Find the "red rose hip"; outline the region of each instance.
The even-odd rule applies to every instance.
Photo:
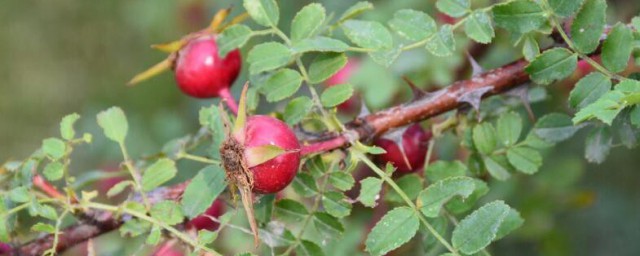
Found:
[[[404,155],[396,142],[382,137],[375,140],[374,144],[384,149],[387,153],[380,155],[376,155],[376,160],[381,163],[390,163],[401,173],[410,173],[422,168],[424,165],[428,147],[428,141],[431,139],[432,135],[430,131],[426,131],[418,124],[414,124],[407,128],[402,135],[402,146],[404,150]]]
[[[216,37],[212,35],[203,35],[189,40],[187,44],[178,51],[174,64],[175,78],[179,88],[186,94],[198,98],[208,98],[219,97],[226,98],[231,97],[229,89],[238,76],[241,68],[241,56],[238,49],[231,51],[223,59],[218,53],[218,47],[216,41]]]
[[[193,228],[197,230],[203,230],[215,231],[219,227],[219,223],[216,222],[207,216],[211,216],[217,218],[218,218],[224,213],[225,207],[224,201],[220,199],[216,199],[208,209],[201,215],[196,217],[189,221],[186,225],[189,229]]]

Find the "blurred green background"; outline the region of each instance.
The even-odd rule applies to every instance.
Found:
[[[124,86],[132,76],[164,58],[165,54],[149,49],[149,45],[173,40],[207,25],[215,10],[235,5],[234,15],[241,11],[241,1],[185,0],[117,0],[99,1],[65,0],[47,1],[25,0],[0,0],[0,161],[24,158],[40,146],[42,138],[58,135],[58,122],[64,115],[75,112],[84,117],[77,126],[77,130],[94,134],[94,144],[80,147],[74,155],[73,170],[78,171],[102,168],[120,162],[119,149],[101,136],[95,121],[95,113],[114,105],[124,108],[130,123],[130,134],[127,143],[134,157],[157,152],[166,141],[195,131],[198,125],[197,112],[201,106],[213,104],[217,100],[196,100],[181,94],[175,85],[171,73],[166,73],[132,88]],[[492,248],[496,255],[640,255],[640,192],[640,151],[616,147],[603,165],[588,164],[584,159],[584,131],[579,137],[564,143],[546,154],[545,164],[540,172],[533,176],[519,176],[508,182],[494,182],[491,198],[502,198],[521,212],[526,220],[524,227]],[[452,81],[455,69],[465,61],[464,55],[439,60],[421,51],[404,54],[390,69],[382,68],[365,59],[360,70],[352,79],[372,109],[378,109],[408,98],[408,90],[399,77],[406,74],[419,84],[445,85]],[[374,1],[376,9],[364,18],[386,21],[400,8],[415,8],[435,15],[434,0]],[[496,42],[479,62],[487,68],[499,66],[520,57],[519,53],[510,46],[504,31],[498,31]],[[609,23],[626,22],[640,10],[640,1],[609,1]],[[566,110],[566,90],[550,89],[548,100],[533,105],[537,113]],[[282,0],[280,22],[285,31],[295,12],[309,1]],[[327,1],[321,1],[329,12],[339,12],[356,1]],[[187,165],[180,169],[191,176],[197,170]],[[359,239],[344,239],[355,243],[342,246],[354,250]],[[471,1],[480,7],[490,1]],[[238,84],[248,79],[244,70]],[[461,39],[459,48],[468,44]],[[234,92],[237,96],[239,87],[235,85]]]

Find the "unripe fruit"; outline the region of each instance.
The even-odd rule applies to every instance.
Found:
[[[246,150],[255,147],[270,145],[276,146],[288,152],[282,154],[276,157],[258,165],[249,168],[253,177],[253,191],[257,193],[275,193],[285,188],[293,179],[296,175],[300,161],[300,145],[294,133],[284,122],[272,117],[260,115],[256,115],[249,118],[243,131],[244,135],[244,146]],[[253,159],[247,159],[247,162],[251,163]]]
[[[241,67],[241,56],[238,49],[231,51],[223,58],[219,56],[215,35],[203,35],[187,41],[189,42],[177,52],[177,57],[174,64],[175,78],[179,87],[184,93],[197,98],[209,98],[229,95],[229,88],[238,77]]]
[[[224,201],[220,199],[216,199],[208,209],[201,215],[196,217],[189,221],[186,225],[188,229],[193,228],[197,230],[203,230],[215,231],[219,227],[219,223],[214,221],[207,216],[211,216],[217,218],[218,218],[224,213],[225,207]]]
[[[355,59],[350,59],[345,66],[332,76],[325,82],[328,88],[335,85],[347,83],[350,78],[358,68],[359,64]],[[338,110],[344,113],[351,113],[356,111],[360,107],[360,103],[358,97],[354,95],[346,101],[337,106]]]
[[[426,155],[428,148],[428,141],[431,139],[432,135],[430,131],[426,131],[418,124],[414,124],[407,128],[405,132],[402,135],[402,143],[404,154],[403,153],[395,142],[389,139],[379,138],[374,141],[374,144],[384,149],[387,153],[379,155],[376,155],[376,160],[380,163],[384,164],[388,162],[398,169],[396,170],[401,173],[409,173],[420,169],[424,166]]]

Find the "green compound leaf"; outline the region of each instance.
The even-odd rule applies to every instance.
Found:
[[[561,142],[569,138],[575,134],[582,127],[578,126],[574,126],[573,123],[568,115],[560,113],[551,113],[544,116],[538,120],[533,129],[533,133],[534,133],[546,142],[555,143]]]
[[[298,172],[298,173],[294,179],[292,186],[296,192],[298,194],[304,197],[310,197],[316,195],[318,192],[318,188],[315,179],[310,175],[306,173],[300,172]]]
[[[342,218],[348,216],[351,211],[352,206],[346,199],[348,198],[344,194],[333,191],[323,193],[322,198],[322,202],[325,210],[330,214],[338,218]]]
[[[407,174],[396,180],[396,183],[404,192],[409,199],[414,200],[418,197],[418,195],[423,188],[423,179],[418,175],[414,173],[410,174]],[[391,202],[403,203],[404,199],[394,190],[389,190],[385,195],[385,200]]]
[[[300,221],[304,219],[309,213],[304,205],[294,200],[288,199],[281,199],[276,202],[275,206],[276,214],[287,219],[294,221]]]
[[[494,237],[494,241],[496,241],[504,237],[516,229],[520,227],[524,223],[524,219],[520,216],[520,213],[516,210],[512,208],[511,208],[509,212],[500,226],[497,233],[495,239]]]
[[[273,42],[267,42],[254,46],[248,54],[247,60],[250,65],[249,69],[251,74],[256,74],[261,72],[273,70],[284,66],[290,62],[292,57],[292,54],[290,49],[284,45],[279,43]]]
[[[44,139],[42,143],[42,149],[43,153],[52,159],[55,160],[61,159],[65,154],[66,152],[66,146],[65,142],[57,138],[47,138],[49,139]]]
[[[341,26],[347,38],[355,44],[364,48],[377,50],[384,49],[390,49],[393,45],[393,40],[389,31],[381,23],[373,21],[353,20],[349,20],[344,22]]]
[[[189,218],[193,218],[204,212],[214,201],[225,188],[226,186],[226,174],[218,165],[210,165],[199,171],[186,188],[181,201],[183,212]]]
[[[350,189],[354,186],[355,182],[354,178],[349,174],[345,172],[340,171],[336,171],[329,174],[329,181],[332,185],[334,187],[339,190],[344,191],[346,191]]]
[[[572,16],[581,6],[584,0],[548,0],[549,5],[553,9],[554,13],[564,17]]]
[[[466,254],[473,254],[483,249],[492,242],[497,235],[499,229],[509,213],[511,208],[502,201],[494,201],[483,206],[464,218],[454,230],[452,236],[452,245],[463,253]]]
[[[422,12],[409,9],[406,9],[395,12],[394,16],[388,23],[391,28],[400,35],[410,40],[417,41],[423,40],[437,32],[437,26],[434,20],[428,15]]]
[[[368,10],[374,9],[373,4],[367,1],[361,1],[348,8],[341,16],[339,20],[339,24],[349,19],[351,19]]]
[[[537,172],[539,168],[542,164],[542,157],[537,150],[522,146],[515,147],[507,149],[507,157],[510,163],[518,170],[526,174],[533,174]]]
[[[167,201],[162,201],[157,203],[153,205],[150,211],[151,216],[164,223],[170,225],[174,225],[183,222],[184,218],[182,211],[182,209],[177,202],[173,201],[165,200]]]
[[[261,89],[261,91],[265,93],[268,102],[276,102],[282,100],[291,96],[297,92],[301,85],[303,80],[302,76],[298,72],[294,70],[284,68],[286,69],[280,69],[269,78]]]
[[[602,64],[611,71],[616,72],[621,72],[628,66],[629,58],[633,49],[633,35],[631,30],[623,24],[617,23],[613,28],[604,42],[602,48]]]
[[[536,57],[525,69],[526,72],[530,74],[532,80],[539,84],[546,85],[556,80],[562,79],[572,74],[576,68],[577,64],[577,55],[564,48],[554,48],[544,52]]]
[[[349,84],[338,84],[327,88],[321,95],[321,102],[324,107],[329,108],[334,107],[348,100],[352,96],[354,91],[353,87]]]
[[[316,84],[321,82],[327,79],[336,73],[345,66],[347,62],[347,56],[341,53],[321,53],[313,60],[309,68],[309,79],[312,84]]]
[[[279,15],[279,9],[277,4],[275,0],[244,0],[243,5],[253,20],[257,23],[263,26],[271,27],[275,27],[278,25]]]
[[[61,137],[65,139],[66,140],[70,140],[74,138],[75,136],[75,131],[73,126],[76,121],[80,118],[80,114],[75,113],[67,115],[63,118],[60,124],[60,129]]]
[[[493,9],[493,17],[496,25],[505,29],[513,33],[524,34],[541,28],[547,21],[546,14],[540,5],[536,2],[523,0],[519,0],[497,5]]]
[[[241,47],[245,45],[248,40],[252,37],[252,31],[247,25],[237,24],[227,28],[217,37],[217,41],[219,49],[220,56],[226,56],[229,52],[233,50]]]
[[[467,166],[458,160],[454,161],[448,161],[438,160],[435,162],[430,164],[425,171],[425,175],[430,181],[434,183],[441,180],[452,177],[460,176],[464,176],[467,172]]]
[[[470,4],[469,0],[438,0],[436,3],[436,7],[442,12],[452,17],[456,18],[461,17],[470,12]]]
[[[297,54],[301,53],[310,52],[342,52],[346,51],[350,46],[339,40],[331,38],[318,36],[318,37],[304,39],[293,43],[292,48],[293,52]]]
[[[118,107],[112,107],[108,109],[101,112],[97,115],[97,121],[99,125],[103,130],[106,137],[118,143],[123,144],[128,131],[128,123],[125,115],[123,111]]]
[[[523,40],[523,44],[522,51],[523,55],[527,61],[532,61],[540,54],[540,50],[539,45],[535,38],[532,36],[525,36]]]
[[[437,34],[433,36],[427,41],[426,45],[426,49],[431,53],[436,56],[443,57],[451,55],[455,50],[455,39],[454,41],[452,26],[448,24],[444,24],[440,29]]]
[[[285,108],[283,116],[286,123],[291,125],[298,123],[308,114],[312,107],[313,103],[311,99],[305,96],[301,96],[294,99],[289,102]]]
[[[313,3],[304,7],[297,13],[292,22],[291,27],[291,39],[295,42],[307,38],[314,36],[322,26],[326,17],[325,9],[321,4],[317,3]]]
[[[577,109],[581,109],[588,105],[589,105],[596,101],[606,93],[611,90],[611,81],[608,77],[601,73],[597,72],[593,72],[588,75],[584,77],[577,82],[575,88],[571,92],[569,98],[569,104],[571,108]]]
[[[480,11],[475,11],[466,18],[465,24],[465,32],[468,37],[479,43],[485,44],[490,43],[495,34],[492,24],[491,18],[486,12]]]
[[[175,162],[169,159],[164,158],[157,161],[152,165],[148,167],[146,171],[143,174],[141,183],[143,191],[150,191],[154,189],[175,177],[177,170]]]
[[[585,2],[574,19],[571,28],[571,35],[575,45],[576,49],[580,52],[587,54],[592,52],[597,48],[601,36],[604,30],[606,15],[606,11],[607,5],[605,0],[585,0]]]
[[[338,236],[345,232],[343,225],[336,217],[323,212],[315,212],[313,222],[314,220],[314,225],[318,231],[329,236]]]
[[[472,136],[474,144],[480,153],[487,155],[493,152],[495,148],[497,143],[496,136],[496,132],[492,124],[486,122],[475,126],[473,129],[473,133]]]
[[[510,172],[511,167],[507,159],[504,155],[494,155],[488,156],[483,157],[483,161],[487,170],[491,176],[499,180],[503,181],[509,179],[511,175]]]
[[[321,247],[316,244],[316,243],[306,240],[301,240],[301,241],[300,245],[296,247],[296,255],[309,256],[321,256],[325,255]]]
[[[407,242],[414,237],[419,227],[419,221],[418,217],[414,211],[407,207],[398,207],[386,213],[386,214],[375,226],[368,235],[365,243],[366,247],[366,251],[374,255],[382,255],[390,251],[399,247]]]
[[[459,196],[465,199],[472,194],[475,189],[475,184],[472,178],[466,177],[453,177],[441,180],[431,185],[418,194],[418,205],[421,212],[426,216],[430,218],[434,218],[438,216],[444,204],[448,202],[452,197]]]
[[[504,114],[503,114],[498,118],[496,126],[497,128],[497,136],[501,143],[505,146],[510,146],[515,144],[518,140],[522,131],[522,120],[520,116],[514,112],[509,112]]]
[[[360,193],[357,199],[359,201],[365,206],[370,207],[375,207],[378,198],[382,187],[382,180],[377,178],[372,177],[368,177],[360,181],[361,185],[360,189]]]
[[[46,180],[55,181],[59,180],[63,177],[64,171],[64,166],[62,163],[58,162],[52,162],[48,164],[47,164],[44,170],[43,171],[44,176],[48,179]]]
[[[623,102],[624,94],[618,90],[614,90],[606,93],[596,101],[593,103],[588,105],[576,113],[572,120],[574,124],[576,124],[592,119],[598,119],[606,124],[611,125],[614,119],[620,112],[625,106]]]

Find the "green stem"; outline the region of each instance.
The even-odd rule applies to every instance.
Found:
[[[208,252],[214,255],[222,255],[215,251],[206,247],[204,247],[192,239],[186,234],[178,230],[173,227],[168,225],[163,222],[158,220],[143,213],[125,208],[118,207],[94,202],[90,202],[84,205],[85,206],[91,208],[103,210],[111,212],[122,212],[133,216],[137,218],[148,222],[152,224],[160,227],[168,231],[181,240],[195,248],[203,250]]]
[[[55,251],[57,247],[57,245],[59,241],[59,234],[62,232],[59,232],[61,224],[62,224],[62,220],[69,212],[68,208],[67,210],[66,210],[62,213],[56,221],[56,225],[55,229],[54,238],[50,251],[50,255],[55,255]]]
[[[220,164],[220,161],[200,156],[194,155],[187,153],[183,153],[185,152],[181,153],[180,153],[177,158],[180,159],[186,159],[190,160],[207,164]]]
[[[142,188],[141,182],[139,178],[139,175],[132,163],[126,148],[122,143],[119,143],[125,161],[125,165],[130,174],[133,179],[135,186],[136,190],[140,193],[141,196],[146,209],[149,210],[151,206],[146,194],[144,192]]]
[[[420,220],[427,228],[432,235],[454,255],[460,255],[456,249],[451,246],[448,241],[441,236],[438,232],[426,219],[422,214],[417,207],[413,202],[399,186],[383,171],[372,162],[366,156],[359,152],[355,152],[354,155],[368,166],[383,180],[396,191],[405,202],[414,212],[418,216]]]

